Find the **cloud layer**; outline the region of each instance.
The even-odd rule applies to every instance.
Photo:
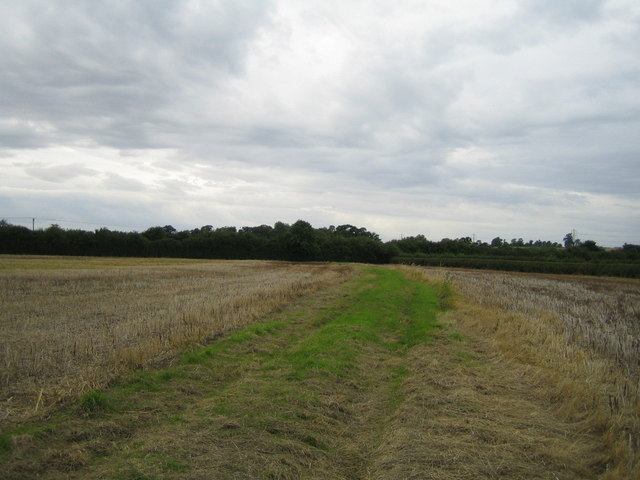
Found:
[[[558,240],[571,229],[602,244],[640,243],[640,188],[640,7],[632,0],[552,0],[400,1],[186,1],[176,0],[98,3],[86,0],[0,2],[0,167],[0,216],[30,216],[139,227],[170,223],[181,229],[205,225],[251,225],[304,218],[317,226],[346,223],[367,226],[387,239],[420,233],[434,239],[472,235],[488,240],[495,236]]]

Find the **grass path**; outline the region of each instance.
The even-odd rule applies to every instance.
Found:
[[[258,323],[187,354],[168,369],[144,372],[108,390],[85,395],[79,405],[39,426],[26,426],[2,437],[5,450],[0,468],[3,478],[86,479],[224,479],[525,478],[571,479],[592,477],[588,468],[557,452],[594,449],[586,437],[570,437],[573,426],[556,423],[549,409],[536,400],[513,369],[507,371],[495,362],[484,362],[480,343],[438,323],[439,301],[433,288],[406,278],[399,270],[366,267],[361,275],[348,283],[314,293]],[[543,437],[546,445],[536,444]]]

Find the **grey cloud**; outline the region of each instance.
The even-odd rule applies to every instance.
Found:
[[[43,144],[42,139],[50,139],[55,135],[56,130],[50,122],[29,121],[24,119],[13,117],[0,117],[0,148],[8,149],[15,148],[37,148]]]
[[[491,23],[479,25],[473,30],[464,33],[461,39],[462,44],[488,50],[501,55],[508,55],[525,48],[550,42],[554,39],[574,33],[579,29],[596,23],[601,20],[605,14],[605,0],[566,0],[561,1],[547,0],[523,0],[514,3],[517,8],[509,14],[495,17]]]
[[[391,207],[380,200],[386,194],[405,194],[418,213],[424,203],[442,209],[444,218],[456,212],[447,205],[516,205],[551,206],[560,198],[572,210],[568,192],[609,196],[637,202],[640,101],[637,79],[640,72],[640,29],[629,4],[587,0],[510,2],[503,13],[479,12],[478,21],[409,22],[406,31],[362,10],[356,17],[351,3],[306,2],[300,18],[285,15],[287,7],[298,8],[298,2],[77,1],[35,2],[0,2],[0,141],[4,150],[79,144],[138,151],[134,156],[109,161],[115,170],[119,160],[141,176],[137,180],[117,171],[101,176],[105,190],[128,196],[145,188],[141,180],[147,169],[155,184],[144,192],[170,204],[179,196],[185,197],[183,214],[198,217],[188,204],[210,213],[212,201],[225,222],[234,224],[231,206],[241,193],[246,204],[240,218],[249,218],[250,202],[264,189],[288,199],[271,207],[260,204],[258,223],[283,219],[269,211],[285,208],[295,222],[299,198],[306,197],[305,209],[321,220],[334,212],[311,203],[332,195],[348,205],[357,197],[371,207],[352,214],[371,218],[376,209],[405,218],[401,200]],[[345,50],[344,64],[308,73],[289,59],[290,55],[323,50],[324,37],[317,32],[345,40],[333,47],[338,58]],[[68,164],[31,166],[28,173],[53,183],[94,172]],[[451,150],[486,150],[491,162],[447,162]],[[390,10],[396,23],[422,14],[401,2]],[[192,176],[200,176],[202,189],[191,184]],[[219,190],[234,193],[227,198],[217,198]],[[174,153],[156,155],[158,148]]]
[[[567,125],[535,130],[525,139],[518,143],[498,150],[501,157],[507,162],[513,158],[513,164],[504,167],[495,172],[495,178],[506,179],[521,183],[549,188],[614,195],[625,195],[638,196],[638,189],[635,180],[640,173],[637,158],[640,142],[633,132],[640,128],[640,121]]]
[[[524,17],[525,16],[529,18],[534,14],[534,18],[542,18],[548,21],[561,24],[562,28],[574,23],[588,22],[596,20],[601,16],[604,4],[604,0],[564,0],[560,1],[550,0],[523,0],[518,2]]]
[[[561,205],[567,206],[567,202],[573,203],[570,195],[559,195],[551,188],[534,187],[521,183],[510,183],[497,181],[472,179],[460,182],[456,181],[451,182],[448,190],[443,189],[439,192],[443,195],[463,198],[467,201],[473,203],[493,206],[498,208],[503,207],[512,210],[517,208],[546,207]]]
[[[19,132],[13,131],[4,131],[0,130],[0,145],[14,149],[25,149],[42,147],[45,143],[44,135],[37,132],[23,131]]]
[[[80,163],[59,165],[48,167],[36,164],[25,168],[24,169],[27,174],[35,178],[49,182],[56,183],[63,183],[71,179],[82,176],[95,176],[99,174],[99,172],[93,169],[86,167]]]
[[[161,182],[160,188],[165,194],[171,198],[181,197],[183,198],[189,194],[195,192],[197,189],[197,187],[190,183],[186,181],[179,179],[169,179]]]
[[[106,177],[103,182],[103,187],[108,190],[129,191],[141,192],[146,190],[146,185],[138,180],[124,177],[118,174],[112,172],[106,173]]]
[[[173,1],[110,2],[106,4],[87,1],[63,1],[43,6],[41,2],[28,1],[4,7],[10,14],[3,23],[12,22],[0,36],[3,72],[11,72],[0,77],[0,107],[5,115],[31,121],[48,121],[60,128],[57,135],[34,134],[31,141],[15,141],[15,145],[61,143],[79,138],[91,138],[102,144],[120,148],[140,146],[149,147],[155,142],[162,144],[162,131],[172,120],[170,112],[183,95],[188,95],[190,83],[207,81],[211,85],[227,76],[241,72],[249,43],[265,21],[270,7],[268,2],[230,2],[207,4]]]

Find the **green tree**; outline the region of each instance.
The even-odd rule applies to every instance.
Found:
[[[596,252],[602,250],[596,243],[595,241],[591,240],[585,240],[582,244],[581,246],[586,249],[590,251]]]
[[[148,240],[154,241],[166,238],[171,236],[177,231],[174,227],[170,225],[166,225],[163,227],[157,226],[149,228],[142,233]]]
[[[307,261],[318,259],[320,252],[318,239],[315,230],[307,221],[299,220],[293,224],[285,235],[285,244],[287,257],[292,260]]]
[[[570,248],[574,246],[576,246],[576,240],[573,233],[568,233],[564,236],[563,241],[565,249],[566,248]]]
[[[491,244],[492,247],[500,247],[505,245],[506,243],[507,242],[500,237],[494,237],[496,238],[492,239]]]

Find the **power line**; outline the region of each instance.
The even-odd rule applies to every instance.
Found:
[[[27,216],[4,216],[0,215],[0,220],[26,220],[34,226],[36,222],[50,222],[49,225],[58,223],[62,224],[85,225],[97,228],[120,228],[138,231],[142,231],[147,229],[152,226],[158,226],[156,225],[135,226],[131,225],[122,225],[110,223],[101,223],[77,221],[59,219]],[[189,229],[189,226],[175,223],[173,226],[177,228],[182,228]],[[24,224],[28,222],[20,222]]]
[[[110,227],[131,229],[136,230],[148,228],[146,227],[126,225],[120,225],[108,223],[99,223],[76,221],[59,219],[45,218],[40,217],[14,216],[0,216],[0,219],[11,220],[27,220],[31,221],[33,227],[36,221],[39,222],[48,222],[69,224],[80,225],[85,225],[95,227]]]

